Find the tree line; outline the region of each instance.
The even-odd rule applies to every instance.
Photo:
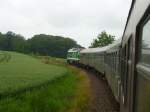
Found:
[[[13,33],[13,32],[10,31],[5,34],[2,34],[0,31],[0,50],[10,51],[14,51],[29,54],[47,55],[51,56],[65,58],[68,50],[69,49],[73,47],[80,47],[82,46],[78,45],[76,41],[72,39],[63,37],[61,36],[56,36],[43,34],[35,35],[31,38],[29,39],[25,39],[22,35]]]
[[[8,31],[8,32],[4,34],[0,32],[0,50],[10,51],[14,51],[28,54],[45,55],[56,57],[66,58],[67,52],[70,48],[75,47],[76,47],[80,48],[81,46],[74,40],[70,38],[66,38],[61,36],[57,36],[42,34],[34,35],[32,38],[28,39],[24,39],[26,38],[19,34],[15,34],[14,32]],[[93,41],[91,44],[90,48],[101,47],[106,46],[112,43],[115,41],[115,37],[109,34],[108,35],[106,31],[102,31]]]

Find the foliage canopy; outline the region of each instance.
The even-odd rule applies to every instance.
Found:
[[[81,47],[81,46],[77,44],[77,42],[72,39],[63,37],[61,36],[46,35],[44,34],[35,35],[31,38],[26,40],[23,36],[16,34],[10,31],[5,34],[0,33],[0,50],[10,51],[14,51],[24,53],[29,53],[27,54],[33,53],[31,54],[47,55],[57,57],[62,57],[62,58],[66,57],[67,50],[73,47]]]
[[[105,31],[101,32],[100,35],[99,33],[96,39],[95,38],[91,44],[90,48],[101,47],[107,46],[107,45],[112,43],[115,39],[114,36],[111,35],[106,33]]]

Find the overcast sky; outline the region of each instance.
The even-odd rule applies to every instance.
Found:
[[[0,32],[5,33],[8,31],[12,31],[18,34],[20,34],[26,37],[26,38],[30,38],[35,34],[42,34],[40,33],[55,35],[59,35],[72,38],[77,41],[81,45],[86,47],[89,46],[92,41],[97,35],[99,33],[104,30],[111,34],[116,36],[116,38],[118,38],[122,36],[126,21],[129,10],[131,4],[131,0],[0,0]]]

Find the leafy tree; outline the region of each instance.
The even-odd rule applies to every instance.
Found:
[[[99,33],[96,39],[95,38],[91,44],[90,48],[100,47],[107,46],[107,45],[112,43],[115,39],[114,36],[111,35],[106,33],[105,31],[101,32],[100,35]]]
[[[0,50],[5,50],[5,40],[4,36],[0,31]]]
[[[13,37],[11,42],[12,46],[12,51],[15,51],[25,53],[26,49],[26,41],[23,36],[17,34],[16,33],[14,37]]]

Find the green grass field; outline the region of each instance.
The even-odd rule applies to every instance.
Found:
[[[48,65],[43,63],[39,60],[30,56],[18,53],[12,52],[2,52],[1,50],[0,55],[0,91],[0,95],[6,95],[11,93],[15,93],[38,86],[43,85],[41,84],[47,83],[52,80],[56,78],[66,74],[67,73],[67,69],[64,67],[57,66],[53,65]]]
[[[0,112],[86,112],[86,109],[88,105],[89,93],[89,83],[88,79],[84,73],[78,69],[74,67],[67,65],[64,59],[61,59],[44,56],[38,57],[27,56],[27,55],[17,53],[13,52],[0,52],[0,59],[3,61],[0,61],[0,93],[4,95],[3,97],[0,97]],[[5,94],[11,94],[10,96],[5,96]],[[32,88],[33,89],[28,89],[28,88]],[[24,90],[26,91],[21,91]]]
[[[33,89],[32,91],[28,91],[24,93],[18,95],[14,97],[10,97],[6,99],[2,99],[0,102],[0,112],[69,112],[66,110],[68,110],[73,107],[74,103],[75,90],[76,84],[76,78],[74,75],[68,74],[68,76],[65,76],[57,79],[53,81],[48,85],[37,89]]]

